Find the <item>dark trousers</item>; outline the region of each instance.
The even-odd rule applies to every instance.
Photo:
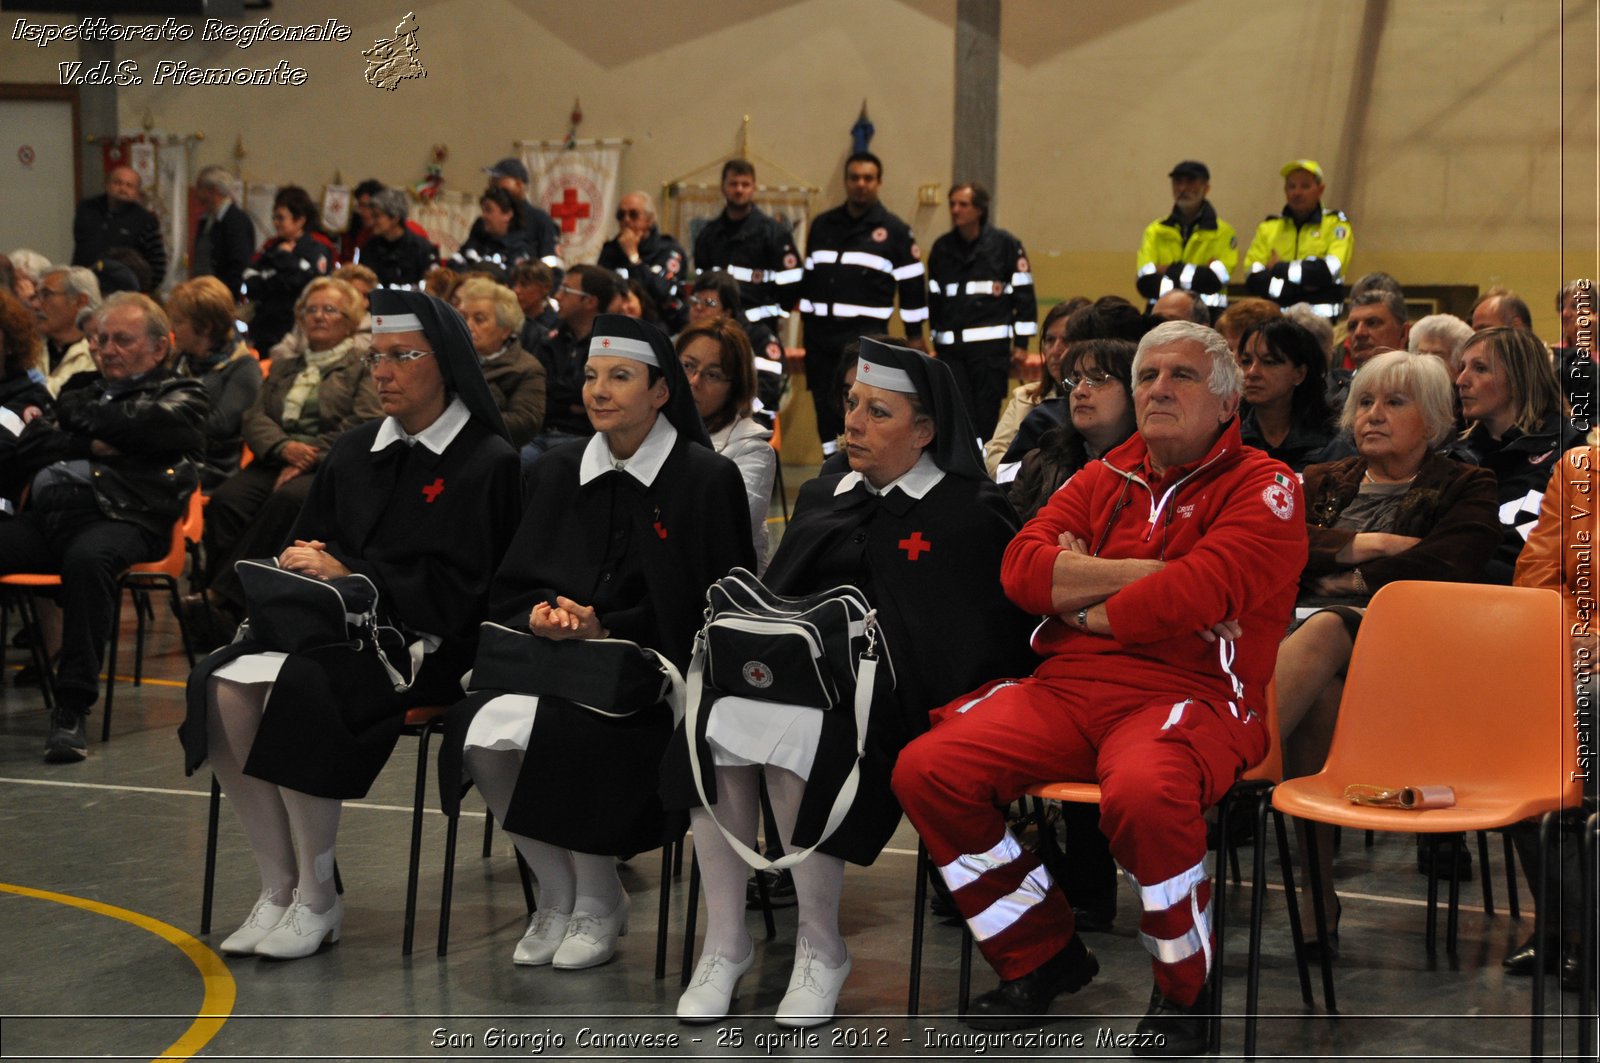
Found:
[[[243,591],[233,571],[236,560],[276,557],[283,549],[313,482],[315,473],[298,476],[276,490],[272,488],[280,470],[252,464],[220,485],[206,507],[204,541],[207,564],[207,584],[218,597],[242,611],[244,607]]]
[[[805,367],[808,387],[815,410],[819,439],[825,447],[830,447],[844,429],[838,374],[842,348],[865,332],[879,331],[882,327],[870,320],[853,332],[818,328],[808,319],[805,331]]]
[[[937,349],[937,357],[946,363],[952,371],[975,432],[980,439],[986,441],[993,436],[1006,394],[1011,362],[1011,347],[1007,341],[941,347]]]
[[[118,594],[117,579],[132,564],[162,557],[168,542],[129,522],[108,519],[100,512],[88,487],[51,490],[42,500],[46,507],[32,507],[14,520],[0,523],[0,574],[23,572],[58,573],[62,579],[59,599],[63,615],[62,648],[56,683],[58,701],[63,709],[86,714],[98,698],[101,661],[115,621]]]

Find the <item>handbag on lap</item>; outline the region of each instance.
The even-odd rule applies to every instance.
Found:
[[[630,641],[618,639],[552,640],[489,622],[481,624],[478,649],[469,687],[475,690],[500,690],[526,695],[561,698],[601,714],[620,717],[654,707],[666,696],[672,682],[664,661],[656,653]]]

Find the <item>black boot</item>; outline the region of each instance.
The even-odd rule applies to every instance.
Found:
[[[77,709],[59,706],[51,712],[51,728],[45,744],[45,762],[50,763],[74,763],[86,760],[88,747],[85,723],[87,713]]]
[[[1212,1014],[1210,989],[1207,985],[1200,992],[1193,1004],[1185,1006],[1166,998],[1157,986],[1153,989],[1149,1008],[1137,1028],[1138,1036],[1132,1046],[1134,1055],[1161,1057],[1201,1056],[1209,1051]]]
[[[1075,992],[1090,982],[1099,971],[1099,963],[1076,933],[1061,950],[1032,971],[1016,979],[1002,982],[996,989],[982,995],[973,1001],[964,1021],[977,1029],[994,1030],[1015,1029],[1058,1018],[1047,1015],[1051,1001],[1062,992]]]

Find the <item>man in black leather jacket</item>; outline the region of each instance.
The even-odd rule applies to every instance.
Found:
[[[61,396],[55,411],[30,421],[17,441],[14,461],[0,475],[0,489],[29,488],[29,502],[16,519],[0,524],[0,572],[51,572],[61,574],[62,640],[55,684],[56,704],[46,745],[47,762],[74,762],[87,756],[84,720],[99,695],[99,664],[116,618],[117,578],[132,564],[164,556],[172,530],[198,480],[194,461],[203,449],[207,400],[201,385],[163,367],[170,348],[170,322],[154,301],[136,293],[119,293],[106,301],[99,323],[99,379]]]

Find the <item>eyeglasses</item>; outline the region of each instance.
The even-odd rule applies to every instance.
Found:
[[[721,303],[716,297],[694,295],[689,298],[690,306],[712,309],[721,309]]]
[[[1087,373],[1077,376],[1067,375],[1062,378],[1062,383],[1069,391],[1074,390],[1081,384],[1091,390],[1097,389],[1105,385],[1112,379],[1108,374],[1095,372],[1096,373]]]
[[[344,312],[342,308],[331,304],[322,305],[308,305],[303,308],[302,313],[304,317],[325,316],[342,316]]]
[[[580,289],[576,289],[563,285],[557,289],[558,293],[562,293],[579,298],[589,297],[590,294]]]
[[[385,364],[394,367],[404,363],[410,363],[425,357],[433,356],[434,352],[413,349],[386,353],[372,351],[363,356],[361,360],[370,371],[376,370],[380,365]]]
[[[701,367],[691,360],[685,360],[680,363],[688,379],[692,382],[697,376],[706,382],[712,384],[724,384],[730,381],[729,377],[721,368],[713,366]]]
[[[619,208],[616,212],[615,216],[617,221],[632,220],[638,219],[644,217],[644,212],[640,210],[631,208]]]

